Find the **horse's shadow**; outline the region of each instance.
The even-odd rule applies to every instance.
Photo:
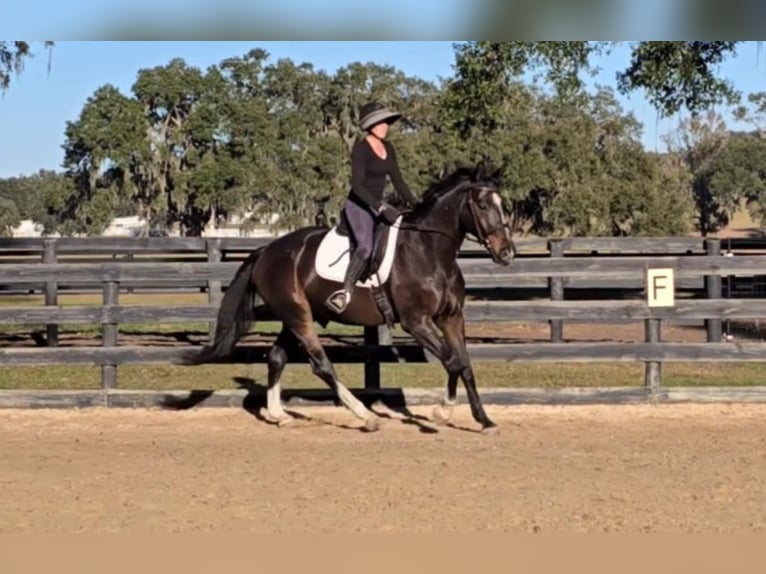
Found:
[[[432,434],[439,432],[427,417],[412,413],[406,405],[406,400],[401,390],[389,389],[378,393],[374,392],[354,393],[365,406],[383,419],[398,420],[403,424],[416,426],[421,433]],[[238,388],[247,391],[241,402],[242,409],[261,422],[272,423],[261,414],[267,405],[266,385],[246,377],[232,377]],[[330,390],[302,389],[282,389],[282,397],[285,405],[294,400],[315,403],[329,403],[339,407],[343,405]],[[160,407],[169,410],[189,410],[201,405],[213,395],[215,391],[205,390],[193,390],[185,397],[169,395],[162,397],[159,402]],[[363,427],[351,426],[346,424],[331,422],[295,411],[286,406],[285,411],[297,420],[318,425],[327,425],[350,430],[360,430],[366,432]],[[397,417],[380,409],[381,406],[401,416]]]

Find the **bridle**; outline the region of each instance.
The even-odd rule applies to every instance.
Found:
[[[488,249],[491,249],[489,237],[500,230],[506,231],[510,235],[512,232],[512,227],[509,221],[502,221],[498,224],[486,229],[482,225],[475,199],[470,194],[467,200],[475,228],[477,232],[475,239],[466,234],[466,238],[471,241],[482,245]]]
[[[502,222],[487,229],[482,226],[478,208],[472,194],[469,191],[467,199],[471,215],[477,234],[476,238],[471,237],[472,234],[466,233],[466,239],[484,246],[488,249],[491,249],[489,238],[490,236],[500,230],[507,230],[509,234],[513,231],[510,222]],[[457,241],[442,230],[416,224],[410,224],[402,222],[397,226],[401,229],[408,229],[421,232],[431,232],[444,235],[456,242]],[[411,213],[411,211],[405,211],[401,213]],[[490,189],[484,186],[483,190]]]

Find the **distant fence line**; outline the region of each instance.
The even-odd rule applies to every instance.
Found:
[[[550,323],[550,343],[470,344],[471,358],[481,361],[565,362],[621,361],[645,363],[645,385],[653,392],[661,387],[661,363],[669,361],[766,361],[766,344],[722,342],[722,320],[766,317],[766,299],[750,298],[731,299],[722,297],[723,277],[764,275],[766,252],[723,257],[720,239],[672,238],[568,238],[560,240],[516,239],[519,256],[508,268],[493,264],[484,251],[462,250],[459,261],[470,294],[480,297],[467,302],[465,312],[468,323],[530,321]],[[157,322],[171,323],[208,322],[211,335],[214,331],[218,302],[245,253],[273,240],[269,238],[132,238],[56,239],[17,238],[0,240],[0,287],[24,286],[43,290],[45,306],[0,307],[0,324],[46,324],[46,348],[0,348],[0,363],[10,365],[90,364],[100,366],[103,389],[116,389],[118,367],[125,364],[167,363],[189,349],[119,345],[119,325],[126,323]],[[329,358],[338,363],[365,363],[365,390],[381,389],[380,368],[381,363],[434,361],[416,344],[393,344],[385,329],[366,329],[362,346],[329,345]],[[594,292],[608,288],[642,290],[644,273],[648,267],[674,268],[678,288],[689,291],[688,297],[679,297],[674,307],[649,307],[643,299],[618,297],[566,300],[567,291],[582,285]],[[563,342],[563,322],[638,321],[645,323],[645,341],[632,343]],[[203,285],[209,297],[206,305],[149,306],[119,304],[120,290],[139,285],[168,289]],[[661,321],[705,320],[707,331],[707,343],[670,343],[661,341]],[[101,324],[102,344],[97,347],[58,347],[58,324]],[[61,287],[99,286],[103,297],[101,306],[57,306]],[[269,345],[241,346],[227,362],[264,362]],[[514,295],[524,286],[542,289],[545,300],[513,300]],[[195,255],[199,260],[153,261],[139,256],[166,256],[180,253]],[[739,250],[762,250],[766,244],[748,240],[737,242]],[[38,262],[18,261],[29,255],[39,257]],[[103,257],[130,254],[133,259]],[[303,357],[292,355],[288,360],[305,362]]]

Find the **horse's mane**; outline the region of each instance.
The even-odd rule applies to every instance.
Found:
[[[421,205],[431,205],[437,200],[467,183],[471,183],[475,181],[475,170],[466,166],[459,166],[446,176],[441,178],[434,178],[431,182],[422,196],[420,201]]]
[[[465,188],[474,183],[485,182],[490,184],[497,185],[497,174],[487,175],[484,164],[475,167],[464,165],[459,165],[446,175],[438,178],[433,178],[414,210],[417,215],[421,215],[432,208],[435,203],[440,199],[452,193]]]

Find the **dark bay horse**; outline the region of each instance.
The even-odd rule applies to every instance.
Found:
[[[455,405],[458,378],[464,383],[472,414],[486,434],[498,427],[487,415],[480,399],[465,342],[463,310],[465,282],[457,261],[459,248],[466,237],[471,234],[489,251],[495,263],[509,265],[516,254],[495,174],[485,175],[482,167],[475,169],[459,168],[430,187],[412,211],[404,213],[389,231],[397,228],[394,257],[390,257],[387,279],[381,281],[397,322],[423,347],[440,359],[448,375],[445,397],[433,412],[439,424],[447,422]],[[181,364],[199,364],[219,360],[227,356],[256,319],[256,302],[265,306],[284,325],[268,355],[267,419],[282,425],[292,421],[282,406],[280,378],[287,361],[287,349],[297,342],[306,352],[314,374],[335,391],[339,400],[365,423],[366,430],[378,430],[378,417],[361,403],[339,379],[319,340],[314,322],[324,326],[331,322],[364,326],[383,325],[386,321],[369,287],[357,283],[350,304],[340,316],[323,306],[328,295],[339,287],[339,282],[317,273],[316,257],[322,241],[332,230],[324,226],[309,226],[283,235],[255,251],[242,263],[225,293],[219,310],[214,341],[199,352],[193,352],[180,359]],[[336,243],[337,256],[349,244]]]

